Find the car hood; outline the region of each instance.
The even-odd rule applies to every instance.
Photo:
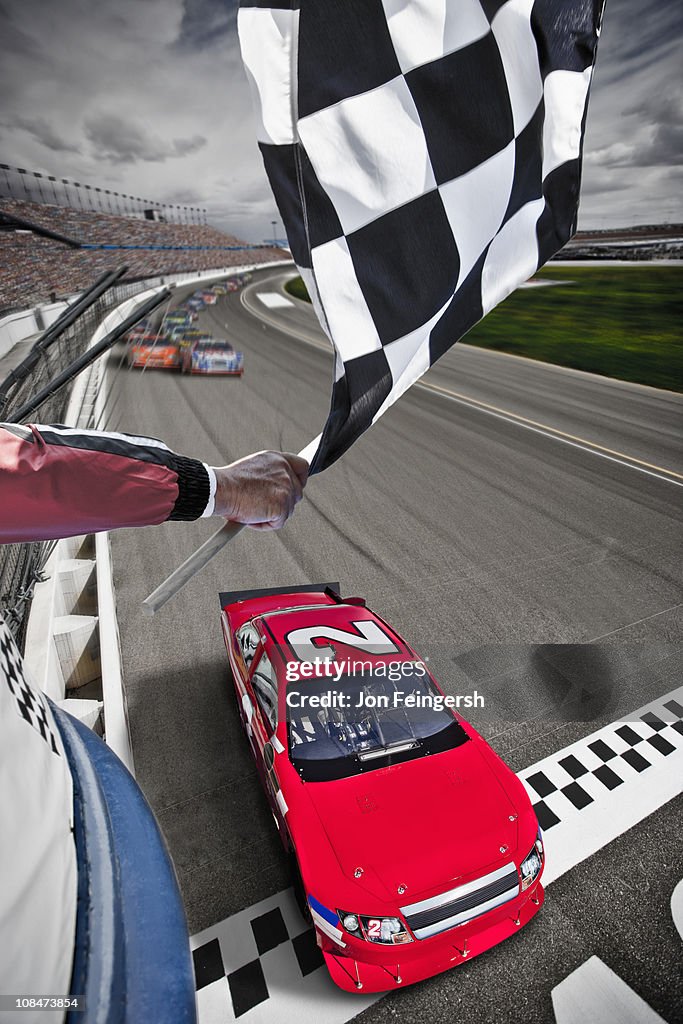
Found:
[[[433,890],[447,890],[465,876],[483,874],[514,859],[517,846],[517,810],[502,785],[495,767],[482,754],[479,740],[471,740],[456,749],[334,782],[306,784],[308,793],[344,874],[353,881],[358,868],[363,870],[357,883],[379,899],[406,904]],[[398,894],[399,887],[405,887],[405,894]]]

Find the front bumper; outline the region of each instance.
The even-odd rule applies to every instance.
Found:
[[[540,880],[531,890],[515,900],[461,926],[449,929],[431,938],[393,946],[374,945],[362,940],[350,940],[343,951],[326,936],[316,932],[331,977],[340,988],[352,992],[383,992],[420,981],[450,969],[486,951],[518,931],[534,917],[544,903],[544,890]]]
[[[234,369],[206,369],[192,368],[190,372],[194,375],[223,376],[243,376],[243,367],[239,367]]]

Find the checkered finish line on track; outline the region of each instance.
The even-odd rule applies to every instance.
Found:
[[[683,691],[682,687],[634,712],[622,721],[614,723],[569,746],[519,773],[539,819],[548,852],[544,884],[554,880],[683,791]]]
[[[599,0],[311,0],[266,3],[262,0],[242,0],[238,17],[242,55],[257,107],[260,149],[296,261],[320,319],[337,352],[331,411],[312,468],[316,472],[333,463],[399,396],[482,317],[563,246],[575,229],[579,196],[583,132],[603,3]]]
[[[683,791],[683,686],[626,717],[595,732],[519,773],[531,798],[544,831],[547,862],[543,879],[546,886]],[[300,1024],[342,1024],[381,997],[351,995],[338,990],[327,974],[312,931],[306,929],[290,888],[234,915],[192,938],[200,1024],[220,1024],[238,1019],[250,1024],[270,1024],[274,1021],[296,1020]]]

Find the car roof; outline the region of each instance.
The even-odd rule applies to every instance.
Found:
[[[305,659],[313,661],[317,655],[321,656],[332,647],[334,654],[329,663],[344,663],[352,675],[351,662],[384,663],[388,661],[412,659],[414,655],[399,635],[385,622],[367,607],[336,602],[318,603],[305,603],[299,605],[285,609],[272,609],[257,616],[266,638],[265,649],[278,674],[283,674],[286,661],[301,661],[302,650],[306,650]],[[382,653],[371,653],[363,645],[362,627],[356,625],[365,622],[373,623],[386,638],[387,649]],[[338,633],[330,635],[325,631],[331,629],[348,634],[351,642],[345,642]],[[300,630],[298,643],[294,644],[293,633]],[[358,636],[359,644],[353,643],[353,636]],[[320,632],[316,634],[315,627],[320,627]]]

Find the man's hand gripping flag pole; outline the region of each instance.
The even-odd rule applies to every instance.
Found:
[[[145,614],[152,616],[174,596],[199,572],[231,541],[245,528],[245,524],[228,521],[195,551],[156,588],[141,604]],[[322,435],[319,435],[298,454],[310,464],[319,445]]]

